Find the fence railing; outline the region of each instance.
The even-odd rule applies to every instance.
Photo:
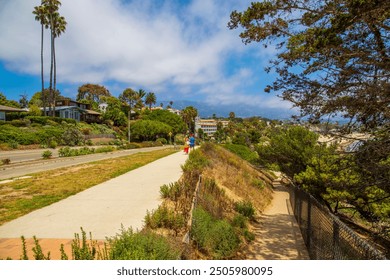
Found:
[[[313,197],[304,191],[293,185],[289,188],[290,196],[290,200],[293,211],[300,228],[304,240],[311,259],[324,260],[341,260],[345,259],[354,260],[379,260],[386,259],[384,255],[378,250],[373,247],[353,231],[338,218],[329,211],[326,207],[321,204]]]
[[[202,180],[202,176],[199,176],[199,177],[193,196],[191,206],[189,214],[189,218],[187,224],[187,228],[188,230],[183,239],[184,244],[185,243],[189,243],[191,237],[190,237],[193,221],[193,213],[197,205],[199,193],[200,187],[201,189]]]

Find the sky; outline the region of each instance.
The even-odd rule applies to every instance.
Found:
[[[185,100],[205,102],[211,105],[235,105],[265,108],[290,114],[291,104],[282,100],[274,93],[265,93],[263,89],[275,79],[275,74],[267,74],[264,70],[269,60],[274,58],[276,53],[272,46],[264,49],[261,44],[243,44],[239,36],[240,30],[229,30],[227,26],[232,10],[242,11],[250,6],[251,0],[79,0],[61,0],[60,14],[64,16],[67,22],[66,31],[56,41],[57,75],[57,87],[65,97],[76,98],[78,87],[86,83],[100,84],[108,88],[112,95],[117,96],[127,88],[142,89],[156,94],[158,102],[165,100]],[[22,93],[29,97],[41,90],[40,67],[40,59],[41,27],[32,14],[34,6],[40,5],[41,0],[0,0],[0,90],[8,99],[19,100]],[[46,30],[44,46],[45,61],[44,65],[46,88],[49,83],[49,34]]]

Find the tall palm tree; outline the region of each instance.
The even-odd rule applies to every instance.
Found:
[[[54,99],[53,94],[54,96],[53,89],[53,82],[54,60],[54,55],[55,51],[54,50],[55,28],[55,23],[54,25],[56,14],[58,13],[59,7],[62,3],[58,0],[42,0],[42,5],[46,7],[45,8],[46,13],[45,14],[47,18],[46,26],[45,27],[50,29],[51,39],[51,61],[50,72],[49,93],[49,109],[52,115],[54,116],[54,111],[51,106],[53,102]]]
[[[53,55],[54,75],[53,88],[53,92],[56,92],[56,61],[55,42],[55,38],[59,37],[61,34],[65,32],[67,23],[64,17],[62,16],[57,12],[53,14],[53,27],[52,27],[54,32],[53,43]],[[55,110],[56,96],[57,95],[53,94],[53,117],[55,114]]]
[[[35,20],[39,22],[40,22],[41,26],[41,83],[42,89],[41,89],[43,104],[43,108],[44,114],[46,117],[46,108],[47,100],[44,94],[44,88],[45,90],[44,81],[44,74],[43,57],[43,53],[44,33],[44,28],[47,23],[46,10],[44,4],[43,6],[43,1],[41,1],[41,5],[39,6],[34,7],[34,9],[33,13],[35,16]]]
[[[149,106],[150,111],[152,106],[154,104],[156,104],[156,97],[155,93],[151,92],[150,92],[146,95],[145,100],[145,104]]]

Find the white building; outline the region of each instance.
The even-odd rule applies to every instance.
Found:
[[[195,118],[195,129],[196,133],[199,129],[199,128],[203,130],[203,132],[209,136],[213,136],[213,135],[217,130],[218,123],[221,123],[224,128],[228,126],[229,122],[229,121],[222,120],[208,119],[201,119],[200,117],[196,117],[198,118]]]

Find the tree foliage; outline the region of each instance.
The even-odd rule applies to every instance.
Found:
[[[158,138],[167,138],[170,132],[172,131],[172,127],[164,123],[158,121],[146,120],[139,120],[137,121],[131,125],[131,134],[134,139],[140,141],[153,141],[157,139]]]
[[[364,126],[368,131],[389,123],[390,111],[390,56],[389,43],[390,17],[390,2],[385,0],[337,0],[333,1],[315,0],[269,0],[271,1],[255,2],[244,12],[233,11],[228,26],[232,29],[242,26],[243,30],[240,35],[244,43],[261,42],[266,46],[270,43],[276,43],[278,52],[276,59],[272,61],[269,70],[273,67],[280,76],[266,89],[282,93],[283,99],[288,100],[301,109],[301,115],[317,119],[323,116],[340,114]]]
[[[170,131],[174,134],[181,133],[185,132],[186,128],[186,126],[184,122],[181,117],[167,110],[155,110],[148,114],[143,117],[143,119],[148,120],[152,120],[161,122],[167,124],[172,127],[172,131]]]
[[[77,101],[83,100],[83,99],[87,100],[91,102],[95,102],[99,104],[102,97],[107,97],[111,96],[111,95],[108,89],[107,89],[103,86],[96,84],[92,84],[88,83],[81,86],[78,89]]]

